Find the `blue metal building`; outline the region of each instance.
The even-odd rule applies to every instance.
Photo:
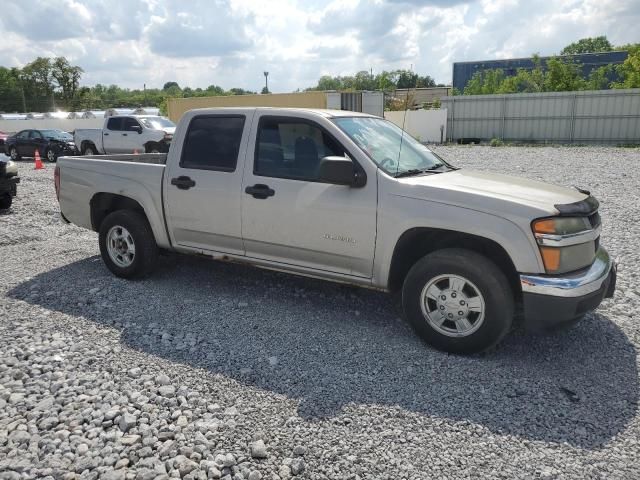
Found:
[[[533,60],[530,56],[529,58],[525,58],[460,62],[453,63],[453,87],[462,92],[469,81],[476,72],[497,69],[502,69],[506,76],[514,76],[519,68],[532,69],[535,67]],[[588,77],[591,71],[605,65],[612,64],[621,64],[627,57],[629,52],[623,51],[608,52],[568,55],[562,57],[574,60],[582,65],[583,76]],[[540,57],[543,67],[550,57]]]

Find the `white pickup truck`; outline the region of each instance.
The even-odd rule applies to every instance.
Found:
[[[83,155],[108,154],[157,153],[167,153],[175,130],[175,124],[165,117],[145,115],[124,115],[120,116],[113,116],[105,118],[103,129],[79,129],[74,131],[74,143]]]
[[[63,219],[99,233],[99,245],[104,263],[117,276],[131,278],[147,275],[158,261],[158,249],[200,255],[392,292],[401,292],[405,317],[429,344],[450,352],[468,353],[485,350],[497,344],[511,327],[516,307],[522,307],[526,324],[542,327],[573,321],[599,305],[603,298],[614,296],[616,266],[599,242],[601,227],[597,201],[587,192],[494,173],[460,169],[452,166],[391,123],[374,116],[344,111],[258,108],[196,109],[183,115],[167,155],[60,157],[55,173],[56,190]]]

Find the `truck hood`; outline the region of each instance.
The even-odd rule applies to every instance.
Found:
[[[461,169],[444,173],[409,177],[399,180],[404,184],[410,187],[409,191],[419,198],[454,204],[471,203],[468,207],[484,211],[502,211],[507,203],[516,208],[520,206],[529,207],[543,214],[553,215],[558,214],[555,204],[567,204],[581,201],[588,197],[577,190],[519,177],[469,169]]]

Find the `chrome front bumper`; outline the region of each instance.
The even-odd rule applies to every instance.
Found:
[[[523,293],[545,295],[559,297],[581,297],[597,291],[601,288],[604,282],[608,279],[612,269],[615,271],[617,267],[616,262],[610,258],[609,254],[604,248],[600,247],[596,253],[595,259],[592,265],[588,268],[577,273],[559,276],[520,274],[520,280]]]

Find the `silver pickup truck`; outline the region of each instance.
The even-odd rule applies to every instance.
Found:
[[[450,352],[467,353],[483,351],[497,344],[509,332],[517,306],[522,307],[526,324],[542,327],[573,321],[599,305],[603,298],[614,296],[616,266],[599,242],[601,227],[597,201],[587,192],[494,173],[455,168],[391,123],[374,116],[344,111],[258,108],[198,109],[186,113],[180,121],[168,154],[62,157],[56,167],[55,182],[62,215],[69,222],[99,232],[99,245],[105,265],[117,276],[131,278],[147,275],[157,262],[159,249],[200,255],[392,292],[401,292],[404,315],[422,338],[432,346]]]

